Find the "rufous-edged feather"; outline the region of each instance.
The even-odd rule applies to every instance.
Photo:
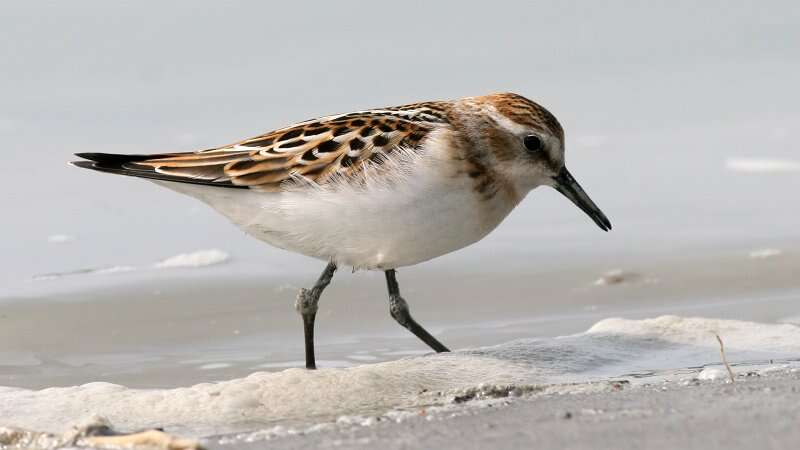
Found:
[[[450,126],[444,116],[448,103],[431,102],[326,117],[307,121],[225,146],[196,152],[143,155],[129,161],[123,161],[115,169],[119,174],[126,170],[132,175],[158,179],[160,174],[170,181],[181,181],[231,187],[245,187],[266,191],[277,191],[303,178],[323,185],[335,175],[337,180],[345,180],[358,175],[366,164],[380,164],[399,148],[415,150],[421,148],[422,141],[434,128]]]

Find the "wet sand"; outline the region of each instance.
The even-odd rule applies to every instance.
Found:
[[[570,394],[546,394],[488,400],[471,408],[467,406],[436,412],[419,410],[416,416],[406,416],[399,424],[390,419],[372,423],[368,426],[335,427],[289,436],[283,435],[248,443],[237,443],[236,447],[243,450],[272,449],[336,448],[391,449],[424,448],[456,449],[519,448],[617,449],[621,448],[674,449],[782,449],[793,448],[800,438],[797,418],[800,414],[800,370],[794,368],[738,376],[732,385],[725,380],[699,381],[687,376],[684,380],[633,386],[622,383],[597,392]],[[209,448],[222,450],[230,447],[211,440],[205,443]]]

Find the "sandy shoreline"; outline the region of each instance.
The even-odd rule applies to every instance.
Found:
[[[120,432],[160,427],[176,435],[199,438],[212,448],[469,448],[537,446],[564,448],[617,448],[625,442],[653,448],[749,447],[760,438],[779,449],[798,435],[789,425],[798,412],[797,371],[772,370],[784,364],[800,368],[800,312],[796,268],[800,266],[800,250],[791,242],[783,242],[775,253],[742,246],[633,260],[621,267],[596,263],[564,264],[527,271],[524,260],[507,260],[509,270],[410,269],[400,273],[414,314],[456,351],[435,356],[387,317],[382,277],[375,273],[341,274],[320,306],[318,352],[321,370],[310,372],[301,369],[301,324],[291,304],[303,276],[282,278],[189,271],[142,279],[121,276],[101,288],[59,292],[44,298],[3,300],[0,323],[0,424],[59,434],[94,415],[108,419]],[[738,373],[757,371],[761,376],[742,377],[734,384],[693,380],[704,366],[720,367],[715,332],[725,339],[729,358]],[[511,386],[523,397],[471,401],[481,386]],[[737,441],[730,429],[747,434]]]
[[[273,277],[216,275],[201,277],[199,271],[140,279],[119,275],[114,284],[81,291],[55,293],[44,298],[4,300],[0,317],[0,386],[39,388],[102,381],[137,387],[168,387],[240,377],[261,370],[275,371],[303,365],[300,320],[292,307],[297,288],[309,280],[302,277]],[[558,336],[581,332],[607,317],[645,318],[668,314],[773,322],[798,316],[796,267],[800,267],[800,250],[786,241],[779,256],[750,258],[748,247],[630,262],[617,273],[614,266],[596,263],[527,271],[523,261],[508,260],[510,270],[489,272],[473,267],[462,271],[412,268],[399,274],[414,315],[454,349],[499,344],[521,338]],[[343,271],[327,291],[318,316],[318,356],[321,367],[337,367],[392,360],[429,351],[389,318],[382,277],[377,273],[350,274]]]
[[[560,393],[526,395],[521,398],[500,398],[434,412],[419,410],[417,414],[404,415],[399,424],[390,419],[368,422],[368,426],[335,426],[293,435],[277,433],[267,440],[268,433],[251,436],[255,441],[249,443],[238,441],[235,447],[244,450],[273,449],[333,448],[395,449],[422,448],[458,449],[521,448],[616,449],[622,448],[681,449],[791,449],[800,439],[797,418],[800,412],[800,370],[786,368],[738,374],[735,384],[726,380],[700,381],[693,376],[651,384],[633,385],[616,383],[593,392],[564,394]],[[231,448],[214,439],[203,443],[213,450]]]

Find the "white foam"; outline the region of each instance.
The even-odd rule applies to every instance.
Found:
[[[102,275],[115,274],[142,270],[184,268],[199,268],[224,263],[230,259],[230,255],[222,250],[214,249],[210,249],[180,254],[167,258],[148,266],[120,265],[96,268],[87,268],[68,271],[33,275],[32,280],[50,280],[62,278],[67,276],[82,275]]]
[[[356,361],[374,361],[378,359],[377,357],[372,355],[366,354],[354,354],[346,356],[348,359]]]
[[[213,370],[232,367],[234,365],[230,363],[221,362],[219,363],[210,363],[204,364],[198,367],[199,370]]]
[[[51,273],[34,275],[31,279],[36,280],[48,280],[57,279],[69,276],[82,275],[103,275],[121,273],[134,271],[138,269],[133,266],[108,266],[108,267],[81,269],[64,272]]]
[[[727,359],[732,363],[756,360],[788,359],[800,355],[800,327],[789,324],[768,324],[716,319],[664,316],[653,319],[635,320],[615,318],[602,320],[583,333],[555,338],[519,340],[496,346],[435,355],[415,356],[394,361],[344,368],[325,368],[315,371],[293,368],[271,373],[257,372],[243,378],[171,389],[135,389],[107,383],[91,383],[79,386],[32,390],[0,387],[0,424],[60,433],[87,416],[99,415],[108,419],[121,431],[163,426],[170,432],[198,436],[229,432],[241,432],[283,424],[300,424],[304,426],[322,422],[332,422],[341,415],[372,416],[391,410],[452,403],[456,397],[486,390],[485,386],[511,386],[509,391],[531,392],[541,388],[567,393],[598,389],[591,381],[601,381],[636,372],[697,367],[720,363],[719,346],[714,334],[719,334],[725,343]],[[218,364],[209,362],[204,369],[223,368]],[[703,377],[711,377],[710,369]]]
[[[789,160],[758,158],[728,158],[725,163],[725,167],[729,170],[737,172],[750,173],[771,173],[794,172],[800,171],[800,162]]]
[[[112,266],[103,268],[95,269],[86,273],[93,274],[113,274],[120,273],[129,272],[137,270],[137,268],[133,266]]]
[[[800,315],[794,315],[796,316],[791,316],[782,318],[777,322],[798,325],[800,326]]]
[[[50,235],[47,239],[49,243],[56,243],[56,244],[73,242],[77,240],[74,236],[63,234],[56,234]]]
[[[755,259],[764,259],[779,256],[783,254],[782,250],[779,249],[769,248],[754,250],[749,253],[749,257]]]
[[[254,423],[268,423],[277,419],[305,419],[317,417],[333,418],[345,412],[376,411],[413,404],[421,390],[438,391],[470,386],[478,379],[509,383],[521,380],[521,370],[507,363],[486,358],[448,355],[443,357],[409,359],[360,367],[311,371],[295,368],[273,373],[257,372],[244,378],[217,383],[205,383],[183,388],[169,389],[133,389],[109,383],[91,383],[79,386],[52,388],[36,391],[21,389],[0,388],[0,415],[7,425],[53,432],[62,432],[89,414],[96,414],[109,419],[118,429],[137,429],[155,427],[186,430],[196,433],[242,430]]]
[[[706,367],[697,375],[697,379],[707,381],[721,380],[725,379],[729,379],[729,374],[725,369],[714,367]]]
[[[206,249],[189,253],[179,254],[165,259],[155,264],[156,268],[182,268],[187,267],[189,268],[202,267],[219,264],[225,262],[230,258],[229,254],[221,250],[215,249]]]
[[[628,337],[643,337],[656,338],[672,344],[677,344],[717,348],[716,333],[725,341],[726,350],[734,351],[734,349],[745,350],[752,353],[765,352],[774,352],[785,353],[800,352],[800,327],[789,324],[769,324],[741,321],[695,317],[691,318],[667,315],[652,319],[634,320],[616,318],[604,319],[591,327],[585,334],[611,334]]]

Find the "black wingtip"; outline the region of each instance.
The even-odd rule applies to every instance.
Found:
[[[97,155],[101,155],[98,153],[76,153],[73,155],[84,159],[91,160],[95,160]]]
[[[122,154],[100,153],[86,152],[88,153],[76,153],[75,156],[88,160],[100,163],[106,163],[119,164],[127,162],[143,161],[144,160],[155,157],[157,155],[130,155]]]
[[[76,167],[114,174],[130,176],[155,180],[204,185],[219,187],[248,189],[248,186],[234,184],[229,180],[220,181],[212,180],[205,180],[176,176],[157,172],[155,168],[135,163],[141,161],[166,156],[166,154],[160,155],[131,155],[100,153],[77,153],[74,155],[85,159],[81,161],[73,161],[68,164]]]
[[[86,160],[82,161],[73,161],[69,162],[69,164],[76,167],[90,169],[94,168],[95,162],[91,161],[87,161]],[[76,156],[80,156],[78,155],[76,154]]]

